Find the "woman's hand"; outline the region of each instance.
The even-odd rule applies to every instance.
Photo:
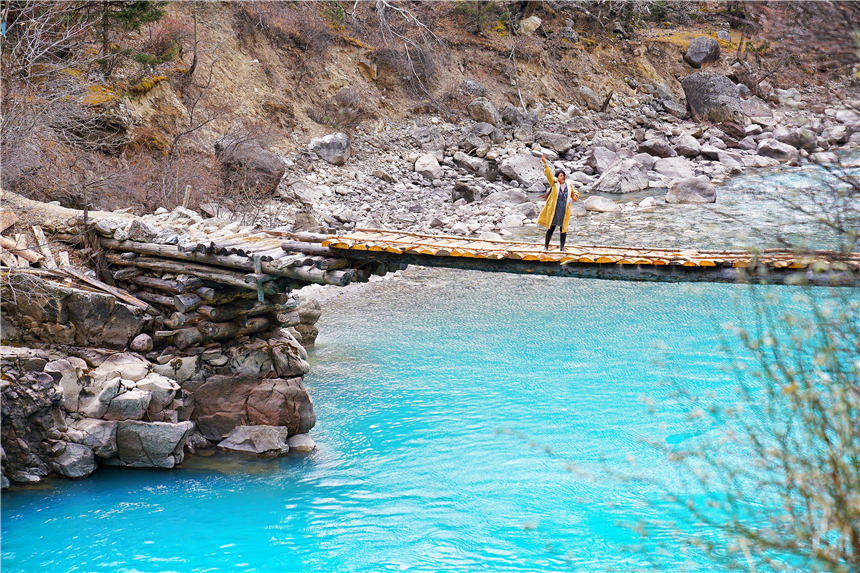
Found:
[[[541,154],[541,159],[545,166],[546,164],[547,166],[547,162],[545,158],[544,154]]]

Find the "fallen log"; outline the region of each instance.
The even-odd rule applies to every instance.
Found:
[[[241,325],[236,322],[219,323],[205,322],[193,327],[179,329],[175,331],[172,337],[173,344],[182,351],[189,346],[212,340],[242,336],[267,329],[272,326],[271,320],[264,316],[250,318]]]
[[[130,280],[139,285],[176,294],[185,293],[202,286],[202,281],[197,277],[190,277],[178,278],[175,280],[166,280],[153,277],[143,276],[133,276]]]
[[[205,317],[198,312],[185,313],[175,312],[171,316],[164,320],[164,325],[173,330],[202,321]]]
[[[6,237],[0,237],[0,246],[11,252],[14,255],[31,263],[37,263],[44,259],[44,256],[27,248],[19,248],[15,240],[10,239]]]
[[[254,272],[254,262],[250,259],[233,255],[223,256],[192,252],[180,252],[176,246],[168,245],[157,245],[128,241],[118,241],[114,239],[101,238],[101,245],[106,248],[115,250],[136,252],[145,255],[154,255],[182,261],[191,261],[211,265]],[[351,274],[344,270],[324,271],[313,267],[309,268],[292,268],[292,260],[289,256],[271,261],[262,262],[262,272],[268,274],[282,276],[286,278],[309,283],[328,284],[339,286],[347,286],[352,279]],[[186,274],[196,274],[185,270]]]
[[[204,316],[211,321],[222,321],[231,320],[241,316],[251,316],[286,310],[284,305],[254,302],[254,304],[249,301],[244,304],[240,303],[228,306],[222,306],[218,307],[206,305],[196,308],[197,312]]]
[[[351,263],[347,259],[339,258],[325,258],[325,259],[314,260],[314,266],[319,269],[326,270],[334,270],[343,269],[349,267]]]
[[[297,252],[320,256],[331,256],[337,253],[328,247],[323,247],[319,244],[294,241],[283,241],[281,244],[281,249],[288,252]]]
[[[176,309],[172,297],[144,291],[138,291],[134,293],[136,297],[147,302],[158,304],[172,309]]]
[[[56,269],[57,265],[52,253],[48,245],[48,243],[41,226],[36,225],[32,227],[38,245],[45,258],[44,266],[49,269]]]
[[[173,305],[180,313],[187,313],[202,305],[204,301],[200,297],[193,293],[181,293],[183,294],[178,294],[172,297]]]
[[[158,314],[149,304],[119,289],[109,286],[74,269],[69,266],[65,266],[59,270],[98,289],[108,293],[134,306],[152,314]],[[64,260],[62,256],[65,252],[64,250],[61,254],[61,261]],[[66,260],[68,256],[66,252]]]

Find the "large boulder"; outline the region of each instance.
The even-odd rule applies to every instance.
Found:
[[[249,424],[246,406],[249,394],[261,383],[260,379],[225,375],[215,375],[209,377],[197,387],[190,390],[194,393],[195,408],[190,419],[195,421],[200,432],[206,439],[216,442],[220,441],[236,427]]]
[[[670,158],[663,158],[659,159],[654,163],[653,170],[658,173],[671,179],[678,179],[689,178],[694,176],[693,164],[687,159],[683,157],[672,157]]]
[[[720,49],[719,44],[715,39],[702,36],[693,39],[689,44],[683,58],[690,66],[697,69],[702,67],[702,65],[715,62],[720,58]]]
[[[117,423],[117,441],[118,457],[105,460],[105,464],[129,467],[147,467],[170,468],[183,461],[184,456],[183,449],[187,438],[194,428],[194,423],[189,421],[176,423],[127,421]]]
[[[351,154],[351,147],[349,137],[345,133],[329,134],[321,138],[313,138],[309,144],[308,149],[330,164],[339,166],[344,164],[349,158]]]
[[[592,185],[592,191],[599,192],[618,194],[628,193],[638,191],[648,188],[649,183],[647,175],[643,172],[641,164],[633,159],[624,159],[618,161],[605,171],[597,181]]]
[[[537,181],[545,180],[545,177],[541,160],[530,153],[518,153],[503,160],[499,168],[499,173],[508,179],[517,181],[518,183],[530,186]]]
[[[571,147],[571,141],[569,137],[563,135],[550,132],[540,131],[536,131],[534,134],[534,138],[537,143],[544,147],[551,149],[560,155],[562,155],[568,151]]]
[[[586,165],[592,168],[593,171],[598,174],[602,174],[617,161],[618,157],[617,153],[603,146],[596,146],[589,150],[586,159]]]
[[[599,111],[602,103],[594,91],[590,88],[586,86],[581,86],[578,90],[579,95],[580,95],[588,108],[589,109],[595,111]]]
[[[55,471],[69,478],[81,478],[89,475],[96,469],[96,462],[93,453],[91,449],[83,445],[75,443],[66,443],[59,454],[54,459]]]
[[[475,121],[481,122],[485,122],[497,127],[502,124],[501,116],[495,106],[487,98],[479,97],[474,100],[467,106],[466,111],[469,117]]]
[[[91,449],[95,456],[105,459],[118,456],[116,436],[118,422],[84,418],[74,422],[67,432],[70,438],[76,443],[81,444]]]
[[[285,173],[286,167],[284,160],[277,155],[262,148],[260,144],[255,140],[236,135],[226,135],[216,139],[215,148],[216,158],[220,161],[222,177],[225,183],[232,187],[242,189],[252,189],[262,193],[274,193]]]
[[[468,155],[459,151],[454,154],[453,159],[455,164],[469,172],[490,181],[494,181],[498,178],[499,170],[499,165],[494,161]]]
[[[418,143],[422,150],[428,153],[432,153],[438,161],[442,159],[442,155],[446,147],[446,142],[440,131],[436,127],[419,127],[412,131],[412,136]]]
[[[426,178],[431,180],[440,178],[442,172],[441,167],[435,155],[428,154],[420,157],[415,161],[414,168],[415,172]]]
[[[664,138],[651,138],[639,144],[637,150],[640,153],[646,153],[652,156],[662,158],[675,157],[677,153]]]
[[[288,433],[287,428],[279,426],[263,425],[261,426],[240,426],[236,428],[222,441],[218,444],[218,448],[225,451],[235,453],[250,454],[267,458],[280,456],[288,453],[290,449],[288,442]]]
[[[798,160],[798,153],[797,149],[790,145],[783,143],[771,138],[759,140],[756,152],[759,155],[775,159],[781,163],[796,163]]]
[[[673,183],[665,197],[665,202],[673,204],[679,204],[683,203],[688,204],[715,203],[716,199],[716,189],[704,175],[699,177],[692,177],[679,180]]]
[[[63,405],[64,409],[69,412],[77,412],[79,396],[83,385],[77,368],[67,359],[61,359],[47,363],[43,371],[53,374],[55,378],[59,377],[57,383],[62,387],[64,400]]]
[[[531,203],[531,201],[526,193],[518,190],[506,190],[502,191],[497,191],[488,195],[483,202],[486,205],[516,206],[528,203]]]
[[[251,423],[258,425],[283,426],[289,429],[289,436],[306,433],[316,424],[316,418],[311,398],[300,378],[284,379],[273,379],[265,380],[248,395],[247,410]]]
[[[687,157],[695,157],[699,155],[701,150],[701,147],[697,139],[686,133],[679,136],[676,141],[674,147],[677,154]]]
[[[686,77],[681,81],[691,113],[697,121],[709,121],[714,123],[725,122],[733,122],[744,125],[744,115],[741,107],[738,87],[728,78],[720,74],[709,72],[697,72]]]
[[[132,388],[115,396],[109,401],[107,410],[102,417],[106,420],[138,420],[142,419],[149,405],[151,396],[150,392],[136,388]]]
[[[616,212],[621,210],[621,207],[615,202],[606,198],[598,196],[588,196],[582,203],[587,211],[608,212]]]

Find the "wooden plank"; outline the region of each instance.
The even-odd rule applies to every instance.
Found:
[[[0,261],[6,266],[10,268],[18,268],[17,258],[9,252],[4,249],[0,253]]]
[[[151,308],[149,304],[119,289],[110,286],[102,282],[88,276],[74,269],[70,266],[61,267],[62,271],[98,289],[108,293],[132,305],[147,311]]]
[[[19,258],[23,258],[30,263],[37,263],[44,259],[43,255],[29,249],[18,249],[16,241],[6,237],[0,237],[0,246],[10,251]]]
[[[4,231],[19,221],[18,217],[13,211],[9,210],[3,210],[0,214],[0,232]]]
[[[29,267],[29,259],[21,254],[25,251],[28,251],[28,243],[26,235],[20,234],[15,234],[15,254],[17,255],[19,268],[25,268]]]
[[[57,264],[49,247],[48,242],[41,227],[37,225],[32,227],[35,236],[40,249],[45,258],[43,266],[49,269],[53,269],[57,268]]]

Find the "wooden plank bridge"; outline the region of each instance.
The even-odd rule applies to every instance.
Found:
[[[740,251],[570,245],[563,251],[557,250],[545,251],[539,243],[479,240],[455,237],[370,229],[360,229],[351,234],[323,239],[320,244],[330,254],[336,253],[350,261],[379,261],[487,271],[618,280],[675,282],[766,282],[772,284],[796,283],[803,279],[812,284],[857,285],[857,277],[860,270],[860,253],[851,253],[847,258],[830,251],[813,251],[801,254],[785,249],[771,249],[758,253]],[[294,243],[285,242],[283,248],[302,248]]]

